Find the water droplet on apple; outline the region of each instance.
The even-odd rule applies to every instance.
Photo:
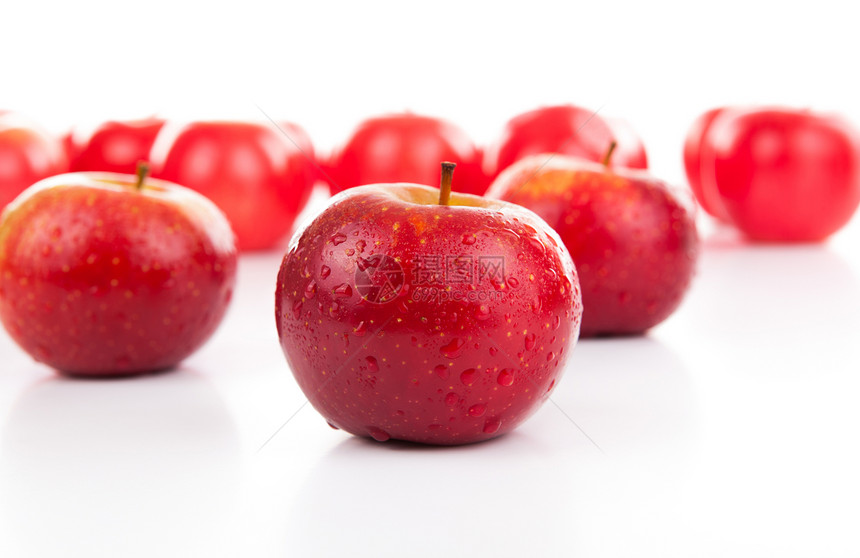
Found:
[[[347,236],[341,233],[338,233],[331,237],[331,242],[336,246],[346,241],[347,240]]]
[[[368,370],[372,372],[378,372],[379,368],[378,363],[376,358],[372,356],[369,356],[365,359],[367,364]]]
[[[555,357],[555,353],[551,351],[547,354],[547,359],[546,357],[547,362],[551,362]]]
[[[472,233],[465,233],[462,237],[462,243],[465,245],[472,245],[476,243],[477,237]]]
[[[460,374],[460,378],[461,382],[465,385],[471,385],[475,382],[477,374],[476,369],[470,368],[465,370]]]
[[[366,247],[366,241],[364,240],[358,240],[355,245],[359,253],[363,253],[363,252]]]
[[[519,281],[514,277],[508,277],[507,279],[507,283],[511,288],[515,288],[519,286]]]
[[[449,377],[449,371],[447,366],[441,364],[434,367],[434,371],[438,377],[444,380]]]
[[[501,423],[500,419],[494,417],[487,419],[483,427],[483,432],[487,434],[494,434],[500,429]]]
[[[486,406],[480,403],[471,406],[468,411],[469,416],[475,417],[479,417],[484,415],[486,411]]]
[[[315,296],[317,288],[316,282],[312,279],[307,283],[304,293],[306,298],[311,299]]]
[[[451,359],[459,357],[462,351],[463,346],[466,345],[464,341],[458,338],[453,338],[449,343],[445,345],[440,348],[440,352],[446,357]]]
[[[368,432],[373,439],[379,442],[384,442],[390,440],[390,435],[383,430],[377,427],[368,427]]]
[[[488,306],[482,304],[475,308],[474,317],[478,320],[482,321],[487,319],[491,317],[491,312]]]
[[[531,305],[532,309],[535,314],[539,314],[541,309],[542,305],[541,299],[539,297],[535,297],[532,302]]]
[[[554,388],[556,381],[554,378],[549,385],[547,389],[547,393],[548,393]]]
[[[337,313],[340,307],[338,303],[336,302],[332,302],[329,308],[329,315],[333,318],[337,317]]]
[[[330,275],[331,271],[330,267],[326,265],[321,266],[320,275],[321,279],[325,279]]]
[[[335,430],[339,430],[341,429],[330,421],[326,421],[329,427],[330,427]]]
[[[490,346],[489,351],[490,356],[494,356],[498,353],[498,349],[495,347],[491,347]]]
[[[334,295],[338,297],[348,297],[352,296],[352,290],[349,284],[343,283],[333,289]]]
[[[298,300],[295,300],[292,307],[293,313],[295,319],[299,319],[301,315],[302,306],[302,302],[300,299],[296,299]]]
[[[452,407],[454,406],[458,403],[459,399],[459,395],[453,392],[451,392],[447,394],[445,398],[445,402],[447,406]]]
[[[529,350],[533,349],[536,343],[536,336],[534,333],[530,333],[526,335],[525,340],[525,350]]]
[[[554,316],[553,325],[553,329],[557,330],[560,326],[561,320],[559,315]]]
[[[497,379],[497,384],[507,387],[513,385],[514,381],[514,374],[512,370],[506,369],[502,369],[499,373]]]
[[[360,337],[365,335],[367,331],[367,329],[365,321],[361,321],[353,330],[353,334]]]

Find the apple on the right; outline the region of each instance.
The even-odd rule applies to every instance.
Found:
[[[663,321],[678,307],[691,282],[699,249],[698,235],[693,217],[664,183],[643,170],[614,168],[607,164],[614,148],[613,143],[602,163],[561,155],[540,154],[524,158],[501,173],[485,196],[520,204],[534,211],[556,230],[571,254],[580,278],[583,306],[582,336],[639,334]]]

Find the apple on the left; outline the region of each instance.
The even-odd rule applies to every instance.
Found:
[[[52,136],[36,124],[22,116],[12,112],[0,111],[0,211],[4,207],[29,186],[47,177],[68,171],[68,160],[60,140]]]
[[[0,319],[12,338],[33,358],[68,375],[98,377],[124,376],[170,369],[199,348],[218,327],[229,304],[235,284],[237,261],[236,239],[224,214],[205,197],[181,186],[146,177],[146,165],[141,165],[137,176],[111,173],[74,173],[51,177],[30,187],[6,208],[0,219]]]

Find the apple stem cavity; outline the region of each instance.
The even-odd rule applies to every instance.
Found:
[[[609,167],[612,155],[615,150],[617,146],[617,142],[613,140],[610,144],[608,149],[602,160],[603,167]]]
[[[442,168],[439,201],[439,205],[448,205],[450,197],[452,185],[453,173],[457,163],[449,162],[442,162],[441,165]]]
[[[140,161],[137,163],[136,172],[137,180],[135,186],[136,190],[140,191],[143,187],[145,181],[150,171],[150,166],[148,162],[144,161]]]

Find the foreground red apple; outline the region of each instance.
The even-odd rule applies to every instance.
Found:
[[[555,153],[581,157],[593,161],[601,161],[608,145],[614,140],[618,146],[612,161],[613,167],[647,168],[647,159],[642,142],[625,122],[617,120],[605,120],[593,111],[572,105],[560,105],[541,108],[518,115],[508,122],[500,139],[487,151],[484,164],[485,170],[493,177],[517,161],[530,155]]]
[[[41,179],[68,171],[68,162],[61,142],[33,123],[19,115],[7,112],[0,116],[0,210],[28,187]]]
[[[325,166],[330,180],[330,190],[334,193],[359,185],[406,182],[421,184],[438,184],[440,179],[439,160],[454,161],[458,166],[458,177],[463,183],[461,190],[465,193],[482,194],[490,183],[482,172],[482,154],[462,129],[442,119],[406,113],[378,117],[366,120],[359,125],[345,144],[335,152]]]
[[[236,251],[232,232],[223,214],[210,202],[195,192],[163,181],[110,173],[80,173],[55,176],[36,184],[10,204],[0,219],[0,320],[17,343],[34,358],[67,374],[85,376],[115,376],[162,370],[174,366],[201,346],[219,325],[232,294],[236,271]]]
[[[213,201],[227,216],[236,234],[238,246],[242,250],[270,249],[283,239],[309,198],[316,176],[310,140],[302,129],[295,125],[281,123],[278,129],[262,124],[238,122],[197,122],[182,126],[165,126],[152,149],[153,176],[181,184],[201,193]]]
[[[548,161],[543,155],[525,158],[502,173],[488,190],[487,196],[523,205],[542,217],[557,231],[569,250],[579,272],[584,310],[582,328],[582,336],[630,334],[641,333],[666,319],[678,306],[691,281],[698,251],[698,239],[693,219],[663,183],[643,171],[609,168],[605,165],[577,158],[557,156]]]
[[[70,155],[70,167],[72,171],[103,171],[130,174],[134,174],[139,161],[149,159],[150,151],[157,135],[164,125],[164,120],[155,118],[132,121],[110,121],[102,124],[83,137],[77,137],[73,133],[68,141],[73,145],[66,144]]]
[[[703,138],[701,152],[701,174],[704,199],[717,199],[729,221],[753,240],[799,242],[823,240],[838,230],[849,221],[860,203],[860,132],[840,116],[813,113],[809,111],[779,108],[722,109],[714,118]]]
[[[339,194],[307,227],[294,235],[279,272],[276,299],[277,328],[285,356],[306,397],[333,427],[381,441],[391,438],[431,444],[460,444],[489,439],[514,429],[543,403],[558,380],[578,335],[582,310],[577,273],[559,237],[534,213],[512,204],[450,192],[450,181],[442,190],[411,184],[389,184],[358,187]]]

